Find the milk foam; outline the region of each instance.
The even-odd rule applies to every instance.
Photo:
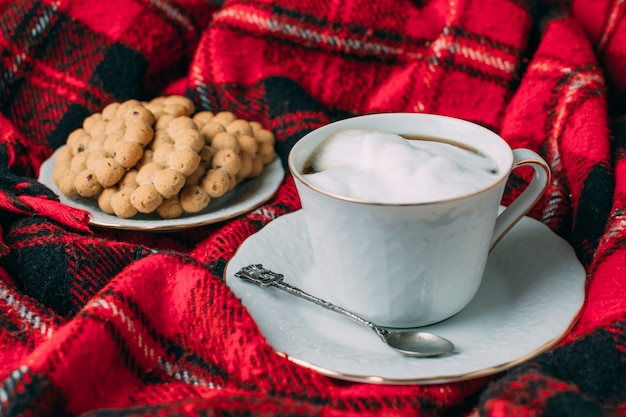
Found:
[[[398,135],[382,131],[365,129],[350,129],[338,133],[328,138],[316,151],[311,164],[314,172],[303,176],[315,187],[337,195],[375,203],[398,204],[424,203],[458,197],[480,189],[493,182],[496,177],[496,167],[494,162],[488,158],[450,144],[426,140],[408,140]]]

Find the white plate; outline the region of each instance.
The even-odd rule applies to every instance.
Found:
[[[123,219],[113,215],[106,214],[100,210],[95,200],[83,198],[70,199],[62,194],[52,179],[52,175],[55,165],[55,158],[61,147],[54,152],[41,166],[38,180],[57,194],[61,202],[70,206],[91,212],[91,223],[98,226],[131,230],[141,230],[164,231],[189,228],[217,222],[232,218],[256,208],[271,198],[281,184],[284,177],[284,169],[278,156],[271,164],[264,167],[262,174],[255,178],[244,181],[229,193],[219,198],[213,199],[203,211],[195,214],[189,214],[173,219],[162,219],[156,214],[145,215],[141,214],[129,219]]]
[[[448,338],[457,346],[453,354],[423,359],[405,357],[384,345],[374,332],[359,325],[340,315],[274,288],[262,288],[233,276],[239,269],[249,264],[260,263],[267,268],[285,275],[285,281],[314,294],[314,289],[306,283],[315,279],[315,269],[302,213],[298,211],[277,218],[244,242],[228,265],[225,274],[226,282],[247,308],[271,346],[294,362],[314,369],[326,375],[352,381],[394,384],[419,383],[425,384],[462,380],[499,372],[531,358],[555,344],[572,326],[584,301],[585,272],[571,247],[542,223],[527,217],[522,219],[490,254],[483,282],[476,296],[464,310],[448,320],[422,328]]]

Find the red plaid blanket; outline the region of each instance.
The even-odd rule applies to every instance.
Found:
[[[626,119],[626,2],[612,0],[527,1],[517,0],[328,1],[248,0],[214,2],[196,0],[2,1],[0,12],[0,415],[360,415],[603,416],[626,415],[626,164]],[[228,110],[245,119],[257,120],[275,133],[278,153],[284,160],[291,146],[309,130],[351,115],[390,111],[429,112],[469,119],[499,132],[512,145],[532,148],[548,159],[555,177],[546,195],[531,215],[569,241],[588,272],[587,299],[577,324],[556,347],[506,372],[473,380],[432,385],[389,386],[336,380],[297,365],[273,351],[245,309],[222,280],[225,265],[243,241],[277,217],[300,208],[292,179],[288,175],[274,197],[260,209],[232,220],[177,233],[126,232],[89,227],[85,213],[60,204],[54,194],[35,180],[41,164],[87,116],[111,102],[175,93],[187,95],[200,110]],[[517,194],[526,180],[523,173],[513,177],[504,203]]]

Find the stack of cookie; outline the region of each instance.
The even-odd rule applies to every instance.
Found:
[[[214,113],[206,111],[195,113],[193,102],[182,96],[166,96],[143,102],[136,100],[109,104],[103,110],[86,118],[82,127],[68,135],[67,145],[57,153],[53,180],[64,195],[70,198],[83,197],[96,199],[101,210],[122,218],[130,218],[140,213],[157,213],[163,219],[177,218],[185,213],[196,213],[207,207],[212,199],[222,196],[235,188],[243,180],[260,175],[266,165],[275,159],[275,136],[257,122],[239,119],[231,112]]]

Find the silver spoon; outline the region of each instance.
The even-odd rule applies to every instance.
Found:
[[[454,348],[453,343],[443,337],[429,333],[415,330],[391,330],[377,325],[345,309],[307,293],[283,281],[284,276],[267,269],[260,264],[253,264],[242,268],[235,276],[259,285],[264,288],[272,286],[312,302],[334,312],[341,313],[356,322],[375,331],[382,340],[393,349],[407,356],[414,357],[427,357],[436,356],[452,352]]]

